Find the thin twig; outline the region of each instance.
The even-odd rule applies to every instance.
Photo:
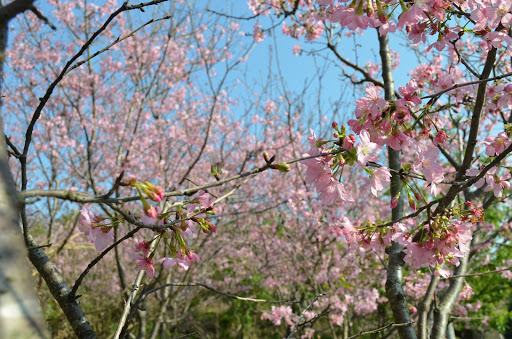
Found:
[[[481,276],[494,273],[497,273],[510,270],[512,269],[512,266],[511,266],[500,269],[492,270],[489,271],[476,273],[468,274],[454,275],[447,278],[444,279],[454,279],[464,277],[470,277]]]
[[[463,83],[455,84],[455,85],[451,87],[441,91],[434,94],[429,95],[421,97],[421,99],[425,99],[432,98],[439,96],[445,93],[453,90],[459,88],[470,85],[483,83],[495,80],[499,80],[507,77],[512,76],[512,72],[510,72],[495,77],[489,78]]]
[[[407,326],[412,326],[413,322],[409,322],[407,323],[403,323],[399,324],[391,323],[382,327],[372,330],[365,331],[361,331],[357,334],[349,337],[346,339],[351,339],[359,337],[364,335],[378,333],[388,328],[402,327]]]
[[[168,287],[201,287],[230,298],[243,301],[259,303],[296,303],[299,301],[287,300],[275,300],[256,298],[244,297],[221,291],[215,288],[208,285],[202,283],[184,282],[178,282],[176,283],[170,283],[164,284],[149,290],[142,294],[140,298],[143,299],[147,297],[147,295],[154,293],[163,288]],[[142,300],[139,300],[135,305],[139,305]]]
[[[66,71],[65,75],[92,59],[101,54],[109,50],[110,48],[119,43],[134,35],[140,30],[148,25],[159,21],[166,20],[171,18],[171,16],[167,16],[157,19],[152,19],[136,29],[125,36],[121,38],[118,38],[110,44],[93,54],[89,57],[79,62],[78,62],[72,66]]]
[[[52,245],[52,243],[49,243],[49,244],[34,246],[36,247],[28,247],[27,250],[30,250],[28,251],[42,248],[51,247]]]
[[[306,311],[321,297],[325,295],[325,293],[321,293],[317,295],[312,301],[301,313],[294,326],[292,331],[291,332],[288,336],[287,339],[290,339],[297,330],[299,326],[298,326]]]

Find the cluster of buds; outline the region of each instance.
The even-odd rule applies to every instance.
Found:
[[[203,218],[198,218],[195,217],[191,218],[191,220],[199,224],[199,225],[201,229],[204,233],[209,234],[212,232],[216,233],[216,227],[214,224]]]
[[[159,186],[154,185],[147,181],[139,180],[135,178],[131,178],[127,183],[127,185],[132,187],[137,188],[140,194],[145,193],[148,197],[148,198],[156,202],[160,202],[164,198],[165,194],[164,190]]]
[[[155,208],[146,201],[145,195],[151,200],[156,202],[160,202],[164,198],[165,194],[164,190],[159,186],[154,185],[147,181],[139,180],[135,178],[130,178],[126,184],[126,186],[130,186],[135,188],[138,190],[141,202],[142,202],[144,212],[147,216],[152,218],[156,218],[157,212]]]
[[[333,134],[334,138],[338,139],[339,140],[333,143],[336,144],[348,150],[354,148],[354,145],[356,141],[356,137],[355,134],[351,134],[347,135],[345,126],[343,124],[340,129],[339,126],[337,122],[333,122],[332,127],[335,131]]]

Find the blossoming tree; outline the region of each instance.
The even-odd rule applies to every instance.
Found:
[[[169,336],[203,328],[204,319],[192,317],[220,307],[216,299],[193,288],[201,287],[236,300],[232,307],[240,320],[249,313],[236,308],[236,302],[276,302],[260,316],[274,323],[281,334],[312,337],[321,325],[327,325],[332,336],[350,337],[366,330],[398,332],[402,338],[452,337],[454,328],[449,316],[483,312],[487,306],[472,299],[471,275],[510,275],[505,249],[510,235],[508,154],[512,151],[510,136],[512,86],[505,81],[510,74],[509,46],[510,4],[506,1],[345,1],[253,0],[248,3],[255,20],[251,39],[240,36],[240,20],[216,12],[200,11],[189,2],[153,1],[131,5],[49,1],[48,18],[29,1],[17,0],[1,8],[5,34],[9,20],[17,16],[7,54],[2,90],[5,140],[17,192],[20,200],[19,217],[29,258],[52,293],[41,295],[46,315],[59,308],[72,327],[52,324],[52,331],[66,337],[71,330],[80,337],[108,336],[125,337],[137,331],[140,337]],[[330,133],[319,133],[299,96],[277,86],[278,96],[268,90],[274,83],[263,84],[261,97],[235,98],[236,78],[251,49],[267,37],[264,16],[278,16],[283,34],[320,43],[335,60],[354,72],[346,77],[362,94],[347,111],[349,121],[329,123]],[[410,80],[395,89],[392,71],[397,54],[389,49],[389,36],[404,32],[425,58],[410,72]],[[364,67],[353,62],[338,48],[344,37],[370,29],[377,29],[380,60]],[[238,325],[222,335],[238,336],[242,330]],[[16,216],[11,214],[11,235],[16,236]],[[102,304],[100,316],[95,314],[93,304]],[[14,190],[6,171],[4,182]],[[112,292],[112,300],[104,300],[106,291]],[[51,24],[60,34],[49,34]],[[294,53],[307,53],[296,45]]]
[[[283,23],[283,33],[296,38],[305,36],[306,40],[324,40],[324,44],[343,63],[354,70],[357,83],[366,83],[366,95],[355,103],[355,118],[347,121],[354,133],[360,136],[360,142],[354,147],[353,136],[335,124],[334,140],[324,141],[312,136],[310,155],[326,155],[308,161],[306,180],[313,183],[326,205],[344,205],[352,199],[345,189],[340,175],[347,166],[358,166],[370,175],[371,192],[376,196],[389,183],[392,215],[346,227],[350,220],[344,219],[347,241],[370,249],[381,246],[388,246],[386,293],[396,322],[402,325],[397,329],[402,338],[428,337],[442,338],[447,333],[448,319],[462,290],[470,259],[496,238],[507,234],[506,229],[484,223],[484,212],[494,204],[503,203],[503,189],[510,189],[510,172],[505,159],[512,150],[510,139],[512,117],[510,113],[509,86],[505,80],[510,74],[507,57],[510,53],[510,4],[506,1],[351,1],[251,1],[249,6],[256,15],[263,16],[272,12],[289,20]],[[370,28],[377,29],[381,62],[381,78],[372,70],[353,64],[337,50],[336,45],[347,31],[361,32]],[[410,72],[411,80],[395,92],[392,71],[392,55],[389,48],[389,35],[400,31],[405,32],[408,39],[427,52],[428,63],[422,63]],[[411,268],[431,267],[433,273],[418,310],[416,331],[412,323],[403,289],[402,270],[405,263]],[[387,145],[388,167],[379,163],[379,152]],[[412,213],[404,215],[403,197],[406,193]],[[440,285],[440,276],[448,278],[453,264],[454,270],[448,286]],[[491,227],[494,231],[489,238],[481,232],[482,227]],[[428,34],[437,38],[434,43],[429,42]],[[418,180],[426,183],[421,190]],[[254,30],[261,30],[258,22]],[[439,158],[441,153],[447,164]]]

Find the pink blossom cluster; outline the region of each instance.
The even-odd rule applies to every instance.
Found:
[[[305,179],[307,183],[313,183],[320,194],[319,199],[323,201],[326,205],[331,205],[335,203],[350,202],[354,201],[350,193],[346,191],[344,185],[333,177],[333,173],[329,163],[330,159],[329,156],[320,156],[308,159],[302,162],[303,165],[307,167]],[[319,155],[327,151],[322,148],[322,141],[318,139],[313,131],[311,129],[311,137],[308,139],[311,146],[310,152],[303,155],[306,157]]]
[[[469,33],[468,24],[472,27],[472,33],[482,39],[484,48],[501,47],[504,41],[508,46],[512,46],[512,39],[507,33],[507,28],[510,24],[512,16],[510,0],[483,1],[474,0],[457,1],[457,5],[460,11],[467,13],[463,20],[453,20],[452,5],[451,1],[430,0],[409,2],[385,0],[374,0],[370,1],[360,0],[315,0],[319,7],[313,5],[315,1],[300,1],[296,5],[294,1],[274,0],[250,0],[249,9],[256,15],[269,15],[272,11],[279,15],[284,15],[292,23],[283,22],[283,33],[297,39],[303,36],[308,40],[314,40],[319,38],[323,31],[323,20],[337,23],[351,31],[365,30],[369,28],[378,28],[381,35],[392,33],[398,30],[404,30],[413,43],[427,42],[427,36],[436,36],[435,41],[427,48],[427,52],[433,48],[439,51],[446,49],[453,51],[453,44],[458,42],[463,34]],[[255,32],[260,28],[255,25],[255,31],[254,38],[259,42],[263,37]],[[391,13],[398,13],[398,20],[395,22]],[[300,14],[294,15],[298,9],[302,10]]]
[[[471,231],[471,223],[462,221],[458,219],[452,221],[446,222],[444,218],[437,218],[430,222],[430,226],[424,228],[424,235],[421,241],[417,242],[413,241],[411,231],[404,225],[400,223],[396,223],[392,227],[382,228],[377,228],[370,226],[356,226],[346,217],[342,217],[339,223],[343,226],[342,231],[349,248],[356,248],[360,246],[366,249],[377,250],[384,250],[385,247],[391,245],[392,241],[396,242],[403,246],[405,255],[404,261],[409,264],[415,269],[428,266],[433,266],[436,270],[436,274],[447,276],[450,271],[441,265],[445,263],[459,266],[459,261],[469,250],[469,245],[472,238]]]
[[[484,177],[478,180],[474,185],[478,188],[483,187],[485,183],[487,185],[484,190],[486,192],[493,191],[494,196],[498,198],[502,196],[503,189],[510,189],[512,184],[508,181],[511,177],[510,171],[507,171],[505,174],[501,175],[498,174],[498,167],[493,167],[485,173]],[[480,175],[481,170],[473,168],[466,171],[466,175],[471,177]]]
[[[430,186],[430,190],[431,194],[436,195],[440,193],[440,187],[438,186],[444,178],[444,169],[437,161],[438,156],[440,152],[438,148],[432,146],[425,150],[420,149],[417,153],[417,157],[415,161],[412,165],[413,170],[419,173],[423,174],[426,180],[426,184]]]
[[[264,312],[261,317],[262,320],[269,320],[276,325],[280,325],[283,319],[286,324],[292,326],[294,323],[294,318],[296,318],[290,306],[271,306],[271,313]]]
[[[200,262],[199,256],[190,249],[186,239],[194,238],[197,232],[194,224],[199,224],[202,231],[208,233],[217,231],[215,225],[206,220],[205,211],[213,209],[214,201],[209,193],[201,190],[196,198],[188,203],[186,210],[181,209],[164,213],[159,206],[155,207],[155,216],[146,213],[140,218],[140,222],[148,226],[162,226],[169,223],[168,219],[171,213],[184,220],[173,229],[166,229],[156,230],[151,240],[138,242],[134,253],[130,253],[131,258],[137,262],[136,269],[145,271],[150,279],[154,276],[154,258],[157,248],[152,248],[152,244],[157,245],[161,243],[167,246],[171,253],[172,257],[163,257],[155,262],[163,264],[164,268],[169,269],[175,266],[187,270],[193,262]],[[113,228],[120,223],[121,219],[115,219],[101,218],[88,209],[81,209],[79,221],[79,228],[95,246],[97,251],[102,251],[114,241]],[[148,182],[142,182],[147,187],[152,187]],[[136,182],[134,180],[130,185]]]
[[[188,270],[192,262],[200,262],[199,256],[195,253],[191,251],[186,255],[185,255],[180,251],[176,254],[176,258],[166,257],[160,259],[155,263],[163,263],[163,267],[166,269],[170,269],[175,266],[179,267],[185,270]],[[153,259],[155,254],[154,252],[148,255],[145,246],[148,244],[144,242],[140,242],[137,246],[136,250],[138,251],[142,250],[139,248],[143,247],[145,254],[141,255],[137,253],[130,253],[131,259],[138,261],[136,267],[136,271],[144,270],[150,279],[153,278],[155,271]]]
[[[400,150],[411,142],[411,136],[407,129],[406,122],[410,120],[411,116],[411,109],[417,105],[421,104],[421,101],[417,95],[418,86],[415,80],[410,80],[405,87],[400,87],[399,92],[403,97],[393,102],[389,102],[379,97],[380,89],[371,83],[366,86],[366,96],[356,101],[355,119],[348,120],[348,125],[353,129],[356,134],[360,134],[362,130],[366,130],[371,136],[372,141],[381,146],[386,144],[396,150]]]
[[[409,264],[414,268],[424,267],[429,265],[435,267],[435,273],[447,277],[451,271],[441,266],[445,263],[459,266],[459,258],[463,258],[466,253],[470,250],[469,245],[472,238],[471,231],[471,223],[463,222],[456,220],[445,223],[437,219],[430,222],[429,227],[425,227],[424,232],[427,234],[421,242],[413,242],[410,233],[395,234],[392,239],[405,247],[404,252],[405,254],[404,261]]]

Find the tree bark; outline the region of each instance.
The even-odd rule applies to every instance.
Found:
[[[32,249],[29,252],[29,259],[36,268],[46,283],[52,295],[58,303],[78,338],[89,339],[97,338],[84,314],[79,303],[76,299],[70,297],[70,290],[66,283],[51,260],[47,256],[43,249],[38,247],[38,245],[29,234],[27,239]]]
[[[0,114],[0,247],[0,338],[45,338],[49,337],[37,295],[34,287],[30,270],[26,258],[27,252],[19,225],[19,217],[18,198],[13,178],[10,171],[4,133],[2,115]],[[8,22],[15,10],[19,10],[17,6],[33,2],[31,1],[15,1],[4,7],[0,1],[0,95],[3,82],[3,68],[7,43],[8,27]],[[3,104],[0,96],[0,110]]]
[[[402,286],[402,269],[404,264],[402,251],[403,247],[393,241],[391,247],[387,249],[389,259],[387,269],[386,294],[391,306],[395,323],[410,323],[410,317],[407,304]],[[391,55],[389,49],[389,39],[387,35],[381,37],[377,30],[379,40],[381,63],[382,61],[382,73],[384,84],[385,100],[394,100],[394,82],[391,70]],[[401,168],[400,156],[399,152],[387,147],[389,168],[394,170],[391,178],[390,189],[392,199],[398,195],[402,189],[402,181],[397,173]],[[401,326],[397,328],[401,339],[416,339],[416,334],[412,324],[408,326]],[[397,220],[403,216],[404,200],[400,194],[397,206],[392,211],[392,220]]]
[[[16,189],[9,168],[5,142],[5,138],[2,131],[0,135],[0,255],[0,338],[45,338],[49,337],[37,295],[34,286],[28,263],[26,259],[27,252],[19,225]],[[3,131],[3,122],[0,116],[0,127]]]

